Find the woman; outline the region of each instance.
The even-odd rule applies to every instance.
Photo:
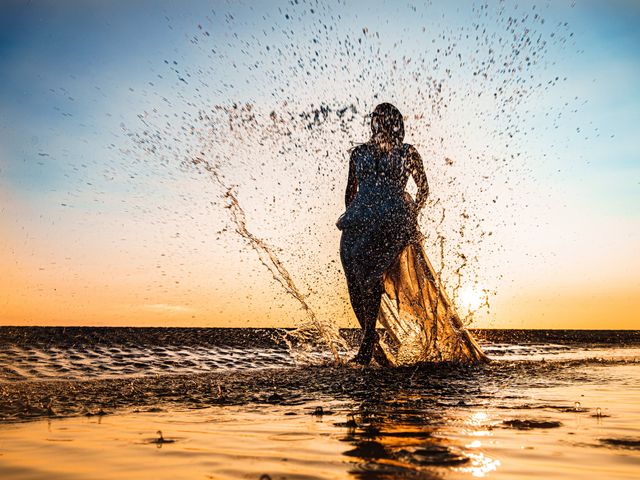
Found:
[[[421,157],[414,147],[405,143],[403,117],[397,108],[386,102],[376,107],[371,117],[371,139],[351,150],[348,181],[345,197],[346,210],[336,224],[342,232],[340,248],[341,258],[347,281],[351,304],[363,331],[362,343],[353,362],[367,366],[374,356],[379,365],[397,364],[426,360],[453,360],[459,353],[466,359],[478,359],[484,356],[465,330],[441,287],[421,246],[417,218],[426,201],[429,189]],[[378,318],[388,334],[386,344],[378,341],[376,325]],[[411,176],[418,187],[415,200],[404,190]],[[441,332],[447,334],[443,340]]]

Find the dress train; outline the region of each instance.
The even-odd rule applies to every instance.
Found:
[[[383,275],[384,292],[382,296],[378,318],[379,325],[385,330],[379,341],[380,346],[390,363],[395,366],[410,365],[422,362],[448,362],[469,363],[489,360],[464,326],[430,262],[419,239],[412,239],[404,248]]]

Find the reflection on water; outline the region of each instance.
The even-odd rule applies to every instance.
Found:
[[[145,396],[152,401],[111,411],[115,414],[60,418],[0,425],[0,477],[17,479],[52,478],[204,478],[227,479],[235,478],[308,479],[341,478],[371,479],[414,478],[517,478],[525,476],[556,478],[634,478],[640,463],[640,387],[637,362],[540,363],[497,362],[479,369],[449,369],[442,367],[385,371],[377,369],[305,367],[252,372],[243,379],[238,371],[222,385],[227,403],[216,405],[218,392],[210,389],[199,398],[198,388],[210,380],[204,376],[191,376],[189,380],[164,384],[161,390],[147,378]],[[76,400],[86,393],[80,383],[66,383]],[[119,398],[121,385],[105,379],[112,398]],[[92,382],[91,396],[109,396]],[[49,395],[63,396],[55,391],[57,382],[50,382]],[[132,383],[132,393],[143,384]]]
[[[464,467],[469,471],[479,471],[483,468],[481,458],[467,451],[463,446],[453,444],[448,438],[437,435],[444,419],[440,416],[401,406],[401,399],[399,405],[395,405],[386,411],[372,411],[365,407],[359,409],[358,414],[353,414],[353,423],[346,426],[346,434],[339,439],[352,445],[343,455],[357,459],[350,471],[355,478],[424,478],[427,473],[435,478],[443,476],[440,470],[450,468],[456,469]]]
[[[196,329],[5,329],[0,329],[0,422],[0,478],[23,479],[84,478],[217,478],[326,479],[457,478],[516,478],[523,477],[574,478],[578,476],[618,479],[633,478],[640,463],[640,358],[636,332],[618,333],[620,347],[608,344],[612,332],[567,334],[564,345],[549,337],[554,332],[528,332],[525,340],[517,341],[504,331],[484,333],[481,337],[494,362],[473,366],[437,364],[391,369],[338,367],[317,362],[297,364],[272,331]]]

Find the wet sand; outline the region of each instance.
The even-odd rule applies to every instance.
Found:
[[[132,408],[113,415],[51,419],[0,426],[0,473],[3,478],[25,479],[42,478],[150,478],[258,478],[267,473],[271,479],[352,478],[541,478],[636,478],[640,460],[637,366],[603,366],[592,372],[596,376],[616,376],[606,389],[597,383],[512,388],[483,395],[467,391],[455,396],[434,392],[427,396],[401,386],[390,399],[370,391],[373,401],[340,400],[317,391],[314,402],[284,394],[285,399],[270,398],[242,405],[198,408],[163,402],[142,412]],[[156,443],[158,429],[171,443]],[[603,405],[600,417],[595,414],[596,405]],[[576,398],[583,400],[577,409],[572,401]],[[625,379],[636,374],[635,385]]]
[[[236,353],[238,365],[201,371],[93,377],[3,380],[0,386],[0,479],[79,478],[256,478],[351,478],[374,479],[407,478],[608,478],[613,479],[636,478],[640,462],[640,349],[631,342],[623,349],[602,342],[557,344],[541,342],[539,338],[517,345],[501,341],[484,345],[495,361],[475,367],[435,365],[390,370],[322,365],[318,355],[316,364],[303,364],[249,367],[250,350]],[[253,342],[252,347],[261,350],[265,363],[272,345]],[[33,343],[13,343],[11,348],[34,349]],[[64,352],[76,346],[56,346]],[[158,429],[166,442],[159,442]]]

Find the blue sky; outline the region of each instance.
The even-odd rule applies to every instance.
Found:
[[[211,234],[226,228],[225,212],[213,187],[176,163],[142,159],[131,134],[159,130],[158,152],[192,154],[199,140],[185,133],[199,110],[249,101],[264,118],[271,110],[293,117],[289,127],[301,144],[313,145],[320,160],[316,169],[296,150],[279,153],[280,137],[271,137],[266,122],[260,131],[223,132],[219,138],[233,138],[233,151],[242,153],[242,159],[223,154],[222,172],[236,186],[257,231],[282,251],[293,270],[310,291],[337,292],[340,300],[327,315],[349,315],[335,254],[332,218],[341,212],[344,160],[338,156],[352,141],[364,140],[364,114],[382,99],[392,99],[410,118],[425,113],[425,119],[408,122],[411,139],[421,148],[433,186],[433,204],[423,220],[426,231],[432,228],[442,204],[452,213],[444,225],[452,242],[446,265],[456,266],[456,248],[477,259],[468,271],[469,288],[477,284],[497,292],[496,307],[484,318],[491,325],[523,325],[539,313],[513,320],[518,292],[535,290],[535,298],[544,302],[562,291],[584,290],[584,283],[603,278],[614,288],[639,293],[634,256],[640,226],[640,5],[637,2],[434,3],[413,6],[391,2],[3,2],[0,7],[0,209],[5,233],[2,255],[23,279],[21,298],[46,298],[46,287],[52,279],[38,278],[37,266],[69,258],[57,274],[77,279],[86,286],[68,286],[67,298],[90,298],[96,291],[113,288],[119,280],[103,281],[109,269],[95,258],[124,265],[132,262],[128,277],[141,275],[129,288],[141,292],[154,287],[154,299],[140,292],[140,304],[171,304],[160,292],[167,292],[167,281],[189,283],[189,261],[216,264],[222,291],[261,292],[239,313],[233,307],[201,309],[199,322],[225,325],[226,319],[252,315],[276,323],[288,313],[277,287],[261,272],[250,252],[236,254],[243,242],[228,236]],[[297,114],[320,104],[357,106],[358,116],[341,135],[337,118],[334,124],[306,132]],[[549,43],[529,67],[514,52],[506,29],[510,17],[518,19],[517,32]],[[472,71],[493,58],[514,60],[521,68],[516,74],[501,72],[498,64],[481,82]],[[141,252],[159,251],[170,244],[174,250],[196,252],[178,262],[146,258]],[[428,95],[434,91],[432,80],[444,82],[444,111],[436,112]],[[466,207],[479,220],[461,234],[458,214]],[[174,299],[180,303],[204,287],[196,282]],[[478,186],[475,178],[491,171],[491,185]],[[502,101],[490,99],[495,87],[506,85]],[[261,305],[276,298],[278,308],[266,315]],[[329,287],[321,287],[326,264],[331,263]],[[166,275],[146,278],[159,262]],[[265,207],[267,201],[288,206],[273,212]],[[444,157],[455,155],[455,166],[446,170]],[[198,250],[203,238],[211,242],[206,253]],[[461,207],[461,193],[475,199]],[[227,153],[231,140],[214,148]],[[291,253],[300,244],[308,247],[298,255]],[[509,95],[524,91],[521,99],[509,100]],[[262,151],[253,143],[267,139]],[[491,241],[481,231],[494,230]],[[546,288],[541,279],[554,278]]]

